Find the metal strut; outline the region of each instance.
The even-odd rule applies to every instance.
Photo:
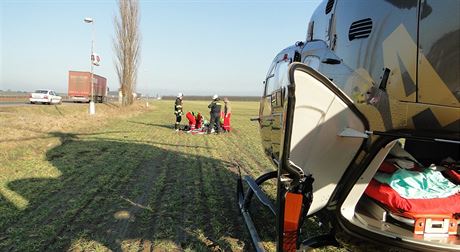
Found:
[[[255,194],[258,200],[264,205],[269,208],[274,215],[276,215],[275,207],[274,205],[263,191],[261,189],[259,185],[270,179],[277,178],[277,171],[268,172],[262,175],[255,180],[251,177],[246,175],[243,180],[240,170],[238,166],[239,175],[237,183],[237,195],[239,207],[251,237],[252,242],[256,251],[261,252],[265,251],[260,238],[254,224],[249,211],[249,208],[252,197]],[[243,181],[247,183],[249,187],[246,194],[244,194],[243,187]]]
[[[245,175],[247,176],[244,176],[243,180],[249,185],[250,189],[248,189],[244,203],[245,208],[248,208],[252,197],[252,195],[250,195],[250,191],[251,192],[256,195],[256,196],[259,200],[263,204],[269,208],[274,215],[276,215],[275,207],[273,203],[261,189],[260,186],[259,188],[260,183],[258,184],[252,177]],[[276,178],[276,176],[272,178]],[[267,174],[271,175],[270,173]]]

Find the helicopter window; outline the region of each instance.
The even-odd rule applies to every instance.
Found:
[[[277,80],[277,84],[275,88],[278,89],[282,87],[285,87],[289,85],[288,74],[288,67],[290,63],[286,61],[281,61],[277,66],[276,72]]]
[[[274,75],[274,73],[277,62],[275,61],[273,61],[269,68],[266,79],[265,78],[264,84],[265,82],[264,92],[264,96],[266,96],[270,95],[273,89],[272,90]]]
[[[307,56],[306,58],[305,56],[304,62],[306,65],[316,70],[318,70],[320,65],[320,59],[316,56]]]
[[[305,40],[309,41],[312,41],[313,39],[314,23],[314,21],[310,21],[308,27],[307,35],[307,39]]]
[[[275,76],[273,73],[269,75],[266,80],[265,92],[265,96],[267,96],[271,94],[274,90],[275,80]]]
[[[291,62],[284,60],[280,60],[282,61],[278,61],[274,68],[272,68],[272,70],[271,74],[267,76],[266,83],[265,92],[265,96],[267,96],[271,95],[274,91],[278,90],[282,87],[289,85],[288,74],[288,67],[290,63]]]
[[[267,73],[267,78],[269,78],[271,74],[272,75],[273,75],[274,69],[276,65],[276,61],[273,61],[275,62],[271,62],[273,63],[271,64]]]

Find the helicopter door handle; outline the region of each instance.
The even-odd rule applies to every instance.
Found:
[[[340,64],[341,62],[341,61],[337,59],[331,58],[327,58],[323,60],[322,63],[327,64],[333,64],[331,65]]]

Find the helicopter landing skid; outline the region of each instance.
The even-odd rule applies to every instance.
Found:
[[[237,185],[237,195],[239,208],[244,218],[246,225],[251,236],[251,239],[255,249],[257,252],[261,252],[265,251],[260,238],[250,215],[249,208],[253,195],[256,195],[257,199],[264,205],[276,216],[275,206],[274,205],[263,191],[261,190],[260,185],[266,181],[270,179],[277,179],[277,171],[268,172],[262,175],[255,180],[251,177],[246,175],[247,176],[242,177],[239,169],[238,168],[239,174]],[[243,190],[243,181],[247,183],[248,187],[246,194],[244,194]]]
[[[254,180],[253,178],[247,175],[242,176],[239,167],[238,168],[239,175],[237,182],[237,193],[238,205],[250,235],[255,251],[260,252],[265,251],[257,230],[255,226],[249,210],[252,198],[255,195],[258,200],[273,213],[274,218],[277,218],[277,208],[264,192],[261,189],[260,185],[271,179],[277,179],[278,175],[278,171],[273,171],[263,174]],[[292,231],[294,236],[290,237],[288,230],[284,229],[281,233],[282,235],[278,239],[278,243],[282,242],[283,246],[277,249],[279,251],[308,251],[325,246],[331,246],[340,247],[332,233],[311,237],[303,241],[299,241],[298,231],[300,230],[300,226],[296,226]],[[289,205],[293,195],[292,193],[286,193],[284,200]],[[247,184],[247,190],[244,194],[243,181]],[[283,220],[287,215],[285,211]],[[295,243],[299,243],[297,248]],[[298,215],[302,212],[298,211]],[[286,220],[283,221],[286,225]],[[300,203],[302,200],[300,197]]]

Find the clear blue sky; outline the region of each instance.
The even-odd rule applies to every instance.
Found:
[[[288,1],[230,0],[218,1],[214,0],[182,1],[178,0],[140,1],[141,15],[140,29],[142,34],[141,53],[141,62],[138,76],[137,91],[146,94],[154,94],[167,95],[182,92],[186,95],[212,95],[216,93],[223,95],[261,95],[261,83],[272,60],[278,51],[300,40],[305,40],[308,22],[312,13],[321,0]],[[89,60],[91,41],[91,25],[83,22],[84,17],[93,17],[95,21],[95,51],[102,57],[102,65],[95,68],[95,73],[107,77],[110,90],[116,90],[119,86],[113,62],[114,17],[117,13],[117,5],[115,0],[66,0],[62,1],[42,0],[0,0],[0,89],[22,90],[29,91],[39,88],[51,88],[62,93],[67,93],[67,76],[69,70],[88,71],[90,67]]]

